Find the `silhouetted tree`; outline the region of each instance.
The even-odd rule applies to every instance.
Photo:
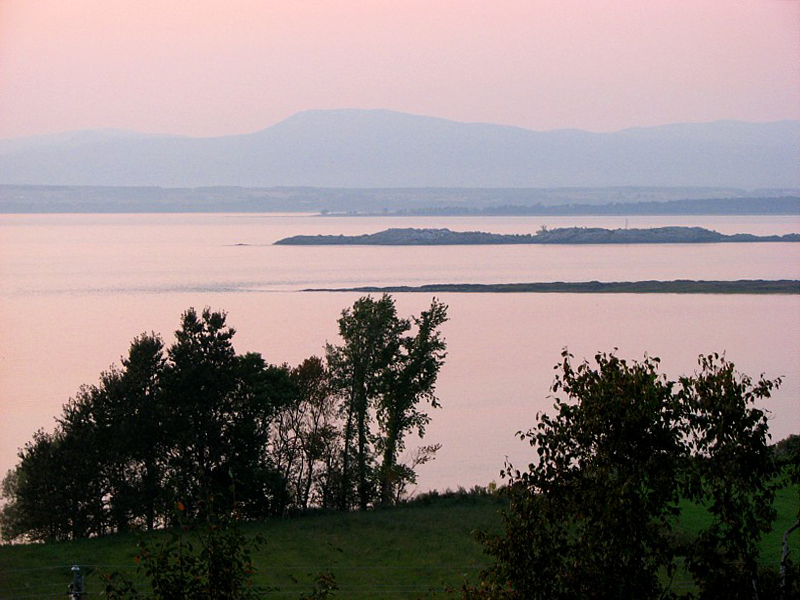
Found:
[[[156,333],[136,336],[121,364],[101,373],[98,384],[84,387],[65,406],[53,433],[38,432],[19,454],[20,462],[4,479],[1,492],[6,502],[0,513],[2,538],[69,539],[138,527],[150,529],[171,524],[173,503],[181,501],[183,519],[208,519],[211,505],[234,507],[241,518],[259,518],[313,505],[365,508],[376,500],[379,486],[384,503],[394,500],[415,476],[414,467],[433,458],[438,445],[423,447],[407,466],[398,464],[397,456],[404,446],[404,436],[415,428],[422,435],[430,417],[418,407],[421,400],[438,406],[432,390],[444,356],[444,345],[437,328],[446,318],[444,305],[434,301],[429,310],[411,319],[398,319],[393,299],[386,295],[379,300],[364,297],[343,312],[339,324],[344,344],[327,348],[327,364],[313,356],[294,369],[268,365],[258,353],[237,354],[232,344],[235,330],[227,325],[225,312],[189,309],[183,314],[173,343],[168,349]],[[376,466],[378,451],[384,456],[382,466]],[[371,431],[376,415],[379,428]]]
[[[714,354],[699,358],[700,370],[695,376],[681,378],[677,396],[686,411],[689,434],[687,440],[692,459],[684,477],[684,496],[706,506],[712,518],[710,524],[702,531],[689,549],[687,565],[700,589],[699,598],[711,600],[719,597],[748,599],[758,597],[758,544],[761,536],[769,531],[776,515],[773,503],[777,485],[778,465],[769,442],[767,415],[753,404],[769,396],[781,383],[780,379],[772,381],[761,378],[757,381],[736,371],[734,365],[718,355]]]
[[[434,408],[438,404],[433,393],[435,382],[444,357],[445,344],[437,329],[446,319],[446,307],[434,299],[429,310],[412,319],[417,331],[416,335],[407,335],[412,327],[412,320],[398,318],[393,298],[385,293],[379,300],[368,296],[358,299],[350,310],[345,308],[339,321],[339,330],[343,343],[339,346],[327,345],[327,359],[333,382],[343,399],[343,420],[342,480],[339,508],[349,508],[352,488],[356,487],[357,507],[364,511],[375,498],[389,503],[393,497],[393,491],[407,475],[407,470],[399,469],[397,456],[407,432],[416,429],[421,435],[430,418],[417,408],[419,400],[428,400]],[[378,415],[380,431],[372,434],[370,424],[373,413]],[[375,466],[376,448],[384,456],[380,467]],[[353,478],[351,462],[354,458],[356,463],[355,474]]]
[[[487,549],[498,561],[484,575],[482,587],[468,591],[467,597],[518,598],[663,598],[675,596],[668,587],[679,556],[686,556],[701,598],[753,598],[758,585],[755,567],[756,543],[772,522],[775,464],[769,449],[766,416],[752,404],[767,397],[781,381],[753,380],[736,372],[732,364],[716,355],[700,358],[700,372],[674,383],[658,373],[658,358],[629,363],[613,355],[597,354],[595,368],[585,362],[574,367],[571,355],[563,353],[552,392],[569,397],[555,402],[556,416],[540,415],[536,427],[520,435],[535,448],[539,460],[521,472],[508,465],[510,504],[504,516],[505,534],[484,537]],[[677,544],[673,529],[681,497],[708,505],[713,522],[689,544]]]
[[[143,335],[133,340],[128,356],[122,360],[122,366],[103,373],[96,386],[83,386],[75,397],[66,404],[54,434],[38,433],[20,454],[20,462],[6,489],[9,500],[9,515],[16,514],[14,527],[3,527],[6,536],[26,535],[34,539],[79,537],[127,528],[131,524],[143,524],[152,530],[158,515],[158,502],[164,498],[160,456],[162,452],[158,384],[163,366],[162,342],[156,335]],[[51,513],[50,524],[42,528],[36,525],[45,511]]]
[[[382,378],[382,393],[377,404],[377,412],[382,432],[380,446],[383,452],[383,459],[380,470],[380,502],[386,505],[394,501],[397,489],[403,486],[405,481],[415,476],[412,468],[398,464],[398,455],[404,448],[405,434],[416,429],[420,437],[424,436],[425,427],[430,421],[429,415],[418,408],[420,400],[426,401],[433,407],[439,406],[434,390],[437,377],[444,361],[446,345],[438,329],[447,319],[445,305],[434,299],[430,308],[412,319],[417,333],[401,337],[398,353],[387,367]]]
[[[299,456],[293,475],[295,500],[299,508],[307,508],[312,501],[323,506],[329,506],[334,492],[331,487],[335,480],[334,472],[339,464],[340,446],[341,441],[336,412],[337,399],[332,388],[329,374],[322,359],[313,355],[291,371],[291,377],[298,390],[298,399],[289,415],[288,426],[294,433],[293,437]]]
[[[99,384],[84,397],[85,406],[83,410],[88,413],[94,426],[91,437],[84,440],[99,449],[97,467],[104,477],[103,486],[112,523],[117,530],[123,530],[132,524],[142,524],[149,530],[154,528],[158,519],[163,517],[167,501],[164,477],[166,447],[163,428],[165,407],[161,391],[161,380],[165,364],[162,339],[154,334],[142,334],[132,341],[127,357],[122,358],[120,369],[114,367],[101,375]],[[66,427],[68,420],[61,424]]]
[[[394,300],[385,293],[378,301],[368,296],[358,299],[351,308],[343,310],[339,323],[339,332],[344,344],[340,346],[327,345],[327,360],[335,381],[344,399],[343,409],[345,422],[340,508],[345,509],[350,505],[351,481],[355,481],[358,508],[365,510],[371,501],[374,493],[374,459],[370,431],[370,410],[380,392],[384,372],[396,357],[401,347],[401,335],[410,328],[409,321],[398,319]],[[356,462],[356,477],[352,478],[351,467],[352,457]]]
[[[205,308],[199,316],[193,308],[185,312],[174,343],[168,350],[169,363],[164,374],[165,401],[169,411],[166,419],[170,445],[170,461],[176,492],[184,501],[188,516],[202,516],[203,505],[212,499],[231,505],[232,483],[236,483],[243,511],[251,517],[282,510],[286,503],[285,484],[275,470],[267,453],[272,420],[279,409],[291,402],[294,388],[285,369],[267,366],[259,354],[236,355],[231,340],[236,331],[226,325],[226,314]]]
[[[2,510],[2,538],[7,541],[22,537],[34,540],[67,540],[90,532],[80,526],[85,521],[84,514],[76,513],[81,503],[74,500],[69,478],[69,467],[62,443],[63,437],[60,432],[49,434],[40,430],[35,433],[32,441],[27,443],[19,453],[19,463],[4,479],[2,489],[6,503]]]

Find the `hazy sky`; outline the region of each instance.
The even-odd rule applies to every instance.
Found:
[[[383,108],[466,121],[494,122],[541,130],[570,127],[599,131],[686,121],[800,119],[800,0],[0,0],[0,137],[108,127],[199,136],[244,133],[261,129],[302,110],[317,108]]]

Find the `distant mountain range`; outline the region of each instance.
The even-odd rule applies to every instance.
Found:
[[[248,187],[297,186],[349,188],[434,187],[491,188],[495,187],[728,186],[740,188],[800,188],[800,121],[750,123],[727,121],[702,124],[678,124],[600,134],[576,130],[534,131],[501,125],[464,123],[381,110],[333,110],[302,112],[254,134],[207,138],[149,135],[114,130],[86,131],[0,141],[0,184],[111,186],[160,186],[171,187],[238,186]]]

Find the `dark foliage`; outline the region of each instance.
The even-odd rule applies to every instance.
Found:
[[[268,365],[258,353],[236,354],[233,345],[235,330],[227,325],[225,312],[186,310],[172,345],[167,348],[159,336],[146,333],[134,339],[120,366],[101,374],[98,385],[84,386],[65,406],[54,433],[39,431],[19,454],[20,462],[3,480],[0,532],[5,540],[67,540],[136,528],[145,529],[174,525],[173,503],[180,500],[183,520],[205,522],[211,518],[209,503],[235,507],[244,520],[278,516],[313,506],[351,508],[355,503],[364,508],[377,502],[379,489],[385,504],[397,500],[415,476],[415,468],[433,458],[438,445],[418,448],[406,465],[397,461],[408,430],[423,431],[430,418],[417,408],[420,399],[438,405],[432,389],[444,357],[444,343],[436,329],[445,319],[445,307],[436,301],[418,317],[398,319],[392,298],[384,296],[379,302],[366,296],[344,311],[339,325],[345,344],[328,348],[328,362],[313,356],[296,367]],[[377,450],[383,453],[382,465],[377,465]],[[378,430],[369,427],[377,414]],[[407,335],[413,325],[419,331]]]
[[[434,299],[429,309],[410,319],[398,318],[393,298],[385,293],[378,301],[368,296],[356,301],[351,309],[344,310],[339,321],[339,331],[343,341],[341,346],[327,345],[327,356],[334,387],[342,399],[341,414],[344,421],[341,476],[338,505],[342,510],[355,506],[363,510],[376,503],[389,504],[396,500],[399,491],[414,480],[414,466],[398,464],[398,455],[404,448],[405,434],[416,430],[421,438],[430,417],[418,408],[421,400],[435,408],[439,404],[434,392],[436,380],[444,359],[446,346],[438,329],[446,320],[446,306]],[[425,455],[417,464],[430,460],[435,452],[429,446]],[[378,431],[371,429],[373,415],[377,417]],[[414,335],[407,333],[413,328],[417,328]],[[383,458],[378,465],[378,454]]]
[[[671,583],[681,561],[685,561],[702,598],[753,598],[757,588],[772,589],[775,578],[757,571],[757,540],[770,528],[777,468],[768,440],[766,415],[753,404],[769,395],[781,381],[751,380],[718,355],[700,357],[700,372],[672,383],[658,372],[659,360],[653,357],[630,363],[613,355],[597,354],[595,367],[586,362],[576,365],[565,350],[552,392],[568,399],[555,401],[556,416],[539,415],[536,427],[519,435],[537,450],[538,460],[522,472],[507,464],[509,506],[504,515],[505,534],[484,537],[487,550],[498,562],[484,574],[481,586],[462,591],[469,598],[675,598]],[[679,538],[674,529],[682,497],[706,506],[711,515],[710,524],[694,539]]]
[[[143,541],[138,544],[137,563],[137,578],[147,581],[148,590],[144,591],[128,578],[118,572],[105,575],[105,596],[113,600],[191,600],[201,598],[211,600],[249,600],[263,597],[263,591],[256,588],[251,581],[255,570],[251,560],[251,551],[264,541],[260,538],[248,540],[238,528],[235,517],[212,518],[199,527],[184,526],[180,515],[176,520],[180,525],[157,541]],[[180,502],[177,507],[179,516],[186,508]]]

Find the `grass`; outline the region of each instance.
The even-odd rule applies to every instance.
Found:
[[[761,553],[759,563],[777,568],[780,562],[783,533],[798,519],[798,495],[800,491],[800,486],[793,486],[785,487],[777,491],[774,504],[777,514],[772,530],[761,539],[760,545]],[[683,500],[681,506],[680,529],[689,534],[695,534],[705,527],[709,519],[709,515],[706,508]],[[796,563],[800,554],[800,536],[796,531],[789,539],[791,552]]]
[[[500,501],[494,496],[456,495],[452,497],[364,513],[309,514],[296,518],[244,525],[243,530],[249,537],[260,533],[267,542],[252,554],[258,572],[255,577],[256,585],[273,589],[266,598],[298,598],[301,592],[310,593],[314,574],[327,571],[334,573],[339,589],[335,598],[416,598],[442,592],[446,586],[459,586],[466,578],[475,581],[478,573],[490,563],[474,536],[477,529],[500,531]],[[63,598],[66,587],[72,579],[70,568],[75,563],[91,569],[86,585],[92,597],[102,589],[98,575],[116,570],[134,576],[137,535],[121,534],[101,538],[64,543],[0,546],[0,599]]]
[[[489,563],[474,535],[476,529],[500,530],[498,511],[501,505],[496,498],[468,496],[440,500],[425,506],[414,505],[371,512],[309,516],[274,523],[268,530],[254,526],[248,532],[261,532],[269,541],[258,554],[259,584],[279,587],[276,597],[297,598],[302,590],[308,591],[313,573],[327,570],[335,574],[342,598],[415,597],[460,584],[467,576],[472,579]]]
[[[479,571],[490,564],[474,534],[476,530],[500,531],[499,511],[503,504],[497,497],[459,494],[404,506],[361,513],[310,514],[290,519],[248,524],[242,528],[248,536],[262,535],[267,542],[252,554],[259,573],[255,577],[256,585],[271,589],[266,598],[298,598],[302,592],[311,593],[313,574],[328,571],[334,573],[338,586],[337,599],[446,597],[445,587],[457,587],[465,580],[476,581]],[[70,566],[76,563],[91,571],[86,583],[90,598],[96,597],[101,589],[98,573],[118,570],[132,577],[136,574],[134,561],[136,534],[122,534],[107,537],[64,543],[0,546],[0,599],[62,598],[71,579]],[[779,490],[775,504],[778,515],[773,531],[761,541],[761,562],[774,566],[778,564],[783,533],[797,517],[799,486]],[[704,507],[684,503],[680,527],[690,535],[703,527],[708,517]],[[800,536],[796,532],[791,540],[792,555],[796,558],[800,555]]]

